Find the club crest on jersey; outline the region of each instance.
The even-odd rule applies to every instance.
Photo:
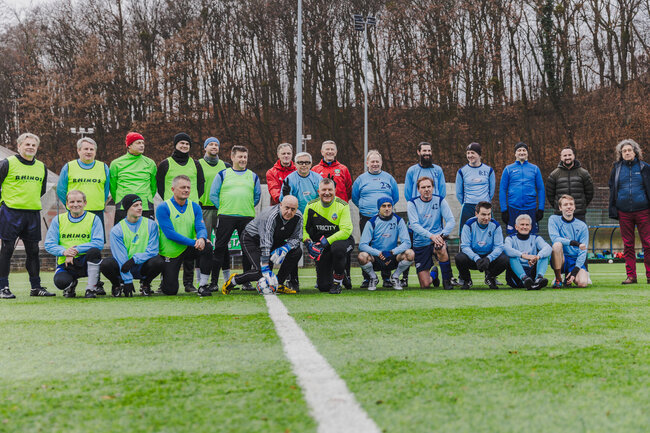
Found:
[[[334,221],[337,220],[338,216],[335,212],[333,215],[332,213],[332,218]]]
[[[336,169],[334,170],[335,174],[339,175],[341,171],[340,169]]]

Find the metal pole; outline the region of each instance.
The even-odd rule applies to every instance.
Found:
[[[296,153],[303,152],[303,144],[302,101],[303,82],[302,79],[302,0],[298,0],[298,13],[297,28],[298,32],[297,41],[297,67],[296,90]]]
[[[367,19],[364,25],[364,74],[365,78],[364,95],[364,167],[368,151],[368,73],[367,69],[368,59],[367,46],[368,42],[367,27]]]

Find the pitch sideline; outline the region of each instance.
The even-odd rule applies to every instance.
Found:
[[[316,349],[304,332],[289,314],[287,309],[277,296],[268,295],[264,297],[266,301],[270,317],[283,344],[284,351],[292,366],[312,415],[318,425],[317,432],[322,433],[339,433],[343,432],[366,433],[379,433],[380,429],[359,404],[345,383],[322,355]]]

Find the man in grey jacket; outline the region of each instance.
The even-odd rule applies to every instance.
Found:
[[[594,194],[593,180],[588,171],[582,167],[579,161],[575,157],[575,151],[569,147],[565,147],[561,152],[560,156],[561,160],[557,167],[549,176],[546,183],[546,191],[548,201],[555,210],[555,215],[561,215],[558,203],[558,199],[565,194],[574,197],[576,209],[574,216],[584,222],[586,215],[586,210],[593,198]]]
[[[297,290],[287,287],[284,283],[300,259],[302,252],[300,245],[302,241],[303,222],[302,215],[298,209],[298,199],[294,196],[288,195],[283,198],[281,203],[264,209],[259,215],[246,225],[240,244],[243,252],[251,263],[251,269],[241,274],[232,274],[221,288],[222,294],[229,294],[232,289],[239,285],[247,282],[258,281],[258,291],[263,295],[262,287],[267,286],[274,292],[289,294],[295,294]],[[276,277],[273,271],[274,264],[280,267]]]

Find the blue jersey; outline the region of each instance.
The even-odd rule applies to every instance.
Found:
[[[359,250],[367,253],[373,256],[378,256],[383,251],[391,251],[395,256],[402,253],[411,247],[410,238],[406,224],[403,219],[394,213],[391,218],[386,220],[377,215],[369,220],[366,224],[363,231],[359,245]]]
[[[481,226],[478,222],[477,216],[468,220],[464,225],[461,232],[461,243],[460,245],[461,251],[474,261],[478,260],[482,257],[487,256],[492,261],[499,257],[503,251],[504,246],[502,230],[498,222],[492,218],[486,226]]]
[[[351,201],[358,207],[361,214],[367,217],[371,217],[378,214],[377,200],[387,196],[393,198],[393,205],[399,201],[399,193],[398,186],[393,176],[381,170],[378,174],[373,174],[366,172],[359,176],[353,184]]]
[[[482,164],[477,167],[473,167],[468,164],[458,170],[456,178],[456,194],[457,198],[461,204],[476,204],[482,201],[491,202],[495,191],[495,174],[492,168],[484,164]]]
[[[409,221],[409,227],[413,232],[413,247],[418,248],[432,244],[430,237],[434,235],[449,235],[455,226],[455,220],[448,204],[445,199],[434,194],[430,201],[424,201],[419,197],[409,200],[407,206],[407,210]]]
[[[322,179],[322,176],[316,172],[310,171],[308,175],[304,177],[299,174],[298,171],[294,171],[285,178],[280,196],[280,200],[281,202],[285,194],[284,193],[284,185],[288,185],[290,189],[290,194],[298,198],[298,208],[302,214],[306,206],[310,201],[318,197],[318,191],[319,183]]]
[[[442,168],[434,163],[431,167],[423,167],[419,164],[415,164],[408,169],[406,175],[404,187],[404,193],[407,201],[415,198],[419,196],[419,193],[417,189],[417,182],[420,177],[431,177],[434,181],[434,193],[442,198],[446,198],[446,187],[444,174]]]
[[[511,258],[519,258],[520,262],[525,268],[529,266],[527,260],[521,258],[521,254],[536,255],[541,258],[550,257],[552,250],[551,246],[540,236],[532,234],[524,237],[514,234],[506,238],[504,246],[504,250],[507,256]]]
[[[169,240],[182,245],[190,246],[194,246],[197,239],[207,239],[207,230],[202,215],[202,209],[198,203],[192,202],[195,220],[194,222],[196,239],[192,239],[177,233],[171,221],[170,210],[167,201],[163,201],[156,209],[156,218],[163,233]],[[177,203],[173,197],[170,200],[174,207],[181,213],[185,213],[189,200],[182,206]]]
[[[510,207],[521,210],[544,209],[545,195],[545,191],[544,182],[542,178],[541,172],[537,166],[526,161],[523,164],[518,161],[505,167],[500,182],[499,199],[502,213]]]
[[[60,243],[59,216],[55,216],[52,220],[44,242],[44,247],[47,252],[58,257],[63,256],[66,249]],[[89,249],[94,248],[103,249],[104,245],[104,231],[99,217],[91,213],[94,218],[92,225],[91,238],[89,242],[75,246],[79,254],[85,254]],[[67,215],[69,221],[76,223],[82,220],[86,215],[88,211],[85,211],[79,218],[73,218],[71,214],[68,210]]]
[[[567,221],[560,215],[553,215],[549,217],[548,226],[548,231],[552,243],[559,242],[563,245],[564,255],[575,259],[576,267],[581,268],[586,261],[587,255],[587,250],[582,250],[577,246],[570,245],[572,240],[581,244],[588,245],[589,241],[589,233],[587,225],[582,221],[574,217],[572,221]]]
[[[136,223],[130,223],[126,218],[124,221],[128,229],[135,233],[139,230],[141,224],[148,224],[148,234],[149,238],[146,250],[142,253],[135,253],[132,257],[136,265],[140,265],[159,254],[159,230],[156,222],[147,218],[141,217]],[[128,260],[128,252],[124,242],[124,235],[122,226],[119,222],[111,228],[110,237],[110,244],[111,252],[120,267]],[[121,271],[121,276],[124,283],[130,283],[134,280],[131,272],[123,273]]]

